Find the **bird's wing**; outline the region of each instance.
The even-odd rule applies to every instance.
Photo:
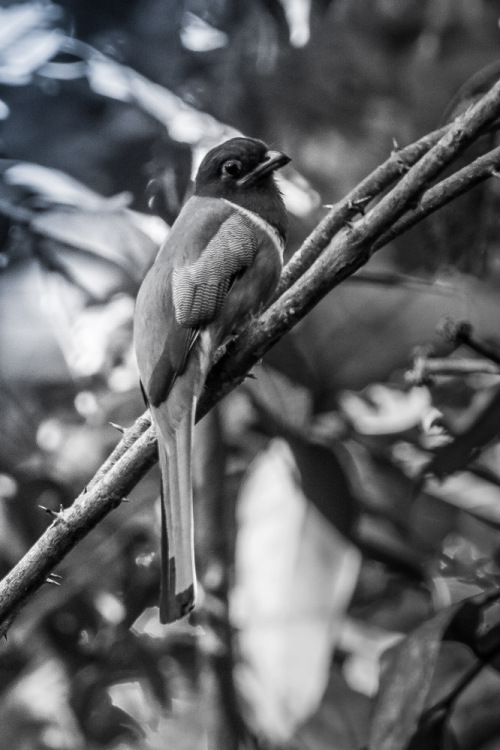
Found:
[[[230,288],[236,277],[251,265],[257,253],[259,244],[254,228],[248,219],[241,213],[235,213],[227,219],[196,261],[189,265],[176,269],[173,274],[173,300],[177,322],[182,326],[188,328],[200,328],[212,322],[220,311]]]
[[[217,316],[235,279],[251,265],[259,249],[259,240],[251,220],[239,212],[230,215],[222,224],[197,259],[175,269],[172,276],[172,297],[175,319],[169,330],[169,336],[157,361],[147,385],[147,392],[151,404],[157,406],[166,400],[176,378],[183,373],[190,352],[204,326],[209,325]]]

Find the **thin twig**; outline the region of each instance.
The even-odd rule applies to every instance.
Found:
[[[412,370],[406,373],[406,380],[416,385],[422,384],[428,382],[430,377],[443,376],[447,377],[454,376],[462,377],[474,374],[483,374],[500,375],[500,367],[488,360],[481,359],[435,358],[419,357],[415,359]]]

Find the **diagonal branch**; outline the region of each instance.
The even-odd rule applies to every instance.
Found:
[[[500,81],[472,108],[448,126],[395,153],[360,184],[346,199],[335,206],[312,233],[285,269],[280,286],[281,296],[261,317],[253,321],[225,349],[218,352],[197,412],[198,420],[222,397],[241,382],[252,366],[328,292],[366,263],[374,251],[437,208],[492,174],[492,168],[500,166],[500,155],[497,149],[430,189],[425,189],[458,154],[500,115]],[[156,461],[156,443],[149,416],[145,413],[125,434],[123,439],[71,507],[59,513],[49,528],[0,584],[0,635],[6,633],[11,622],[28,599],[38,590],[58,563],[105,516],[115,508]],[[361,210],[363,204],[384,193],[399,177],[399,181],[369,212],[353,225],[345,223]]]

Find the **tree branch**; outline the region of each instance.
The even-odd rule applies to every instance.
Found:
[[[201,418],[219,399],[242,381],[252,366],[328,292],[366,263],[375,250],[438,207],[491,174],[491,165],[498,165],[498,149],[428,190],[426,186],[500,114],[500,81],[472,108],[448,126],[393,154],[342,201],[333,208],[311,234],[283,272],[277,301],[259,318],[246,327],[235,340],[218,352],[197,411],[197,419]],[[71,507],[61,512],[39,540],[0,583],[0,635],[6,633],[11,622],[28,599],[44,582],[57,564],[99,521],[119,504],[156,460],[156,443],[149,416],[145,413],[125,434],[123,439]],[[353,225],[345,224],[356,214],[363,213],[365,204],[387,190],[399,178],[399,182],[365,215]]]
[[[425,136],[418,141],[402,149],[396,147],[388,160],[378,167],[360,183],[344,198],[332,207],[328,213],[311,233],[283,270],[276,296],[278,298],[297,281],[319,256],[337,232],[341,230],[347,222],[365,211],[366,205],[397,181],[414,164],[448,131],[446,126]]]
[[[416,206],[399,219],[385,232],[379,237],[372,247],[374,251],[383,247],[395,238],[403,233],[427,216],[466,192],[476,185],[493,176],[498,177],[496,170],[500,165],[500,147],[497,147],[447,178],[425,192]]]

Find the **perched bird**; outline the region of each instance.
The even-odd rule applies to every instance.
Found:
[[[258,312],[270,299],[279,281],[287,228],[286,210],[273,173],[291,160],[284,153],[270,150],[259,140],[241,137],[232,139],[209,151],[201,163],[195,181],[194,193],[182,209],[139,291],[135,310],[134,337],[142,388],[150,409],[157,436],[162,480],[162,560],[160,602],[161,622],[171,622],[187,614],[194,606],[196,581],[194,561],[191,458],[195,409],[216,349],[250,314]]]

